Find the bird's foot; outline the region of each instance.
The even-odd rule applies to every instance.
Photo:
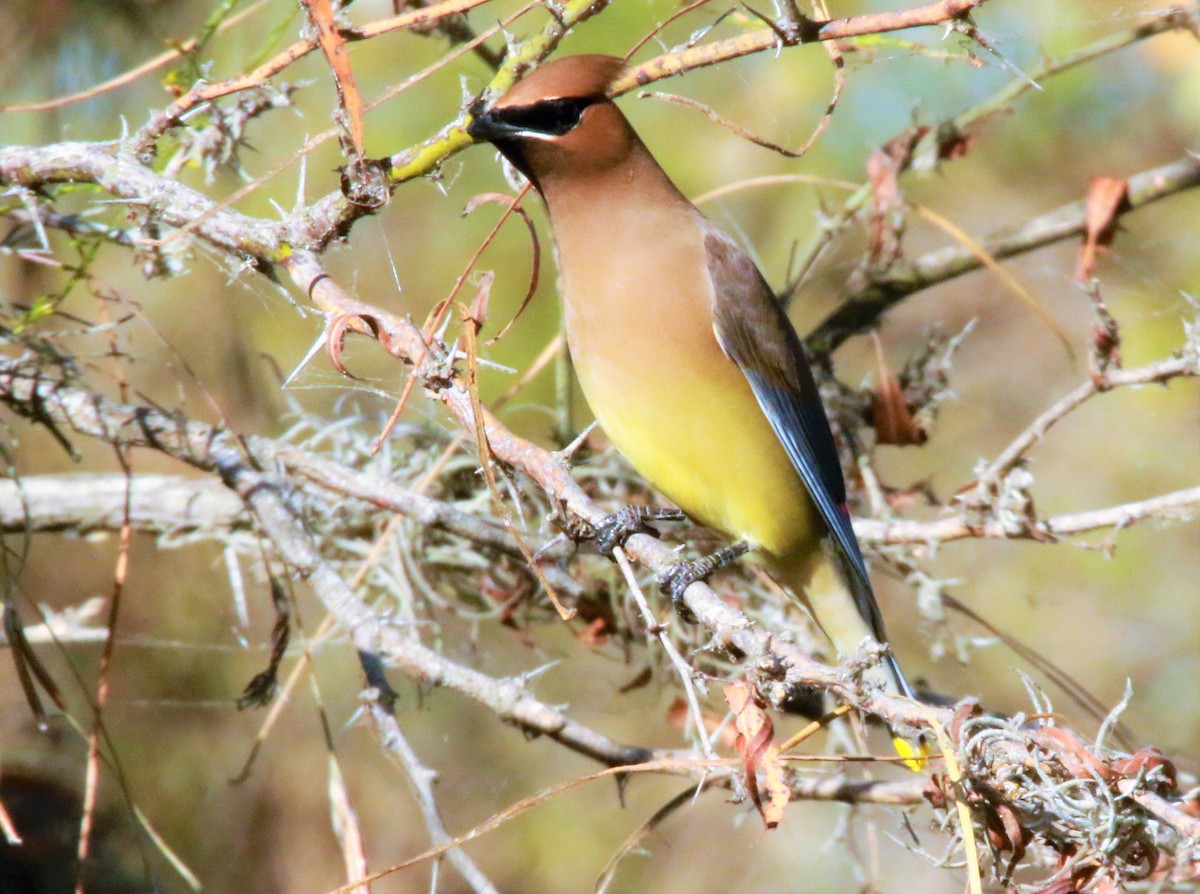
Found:
[[[690,622],[696,620],[683,601],[684,592],[692,583],[706,579],[715,572],[731,564],[749,550],[749,545],[742,540],[694,561],[682,561],[673,565],[659,580],[660,588],[670,597],[675,608],[685,620]]]
[[[612,559],[614,549],[622,546],[635,533],[657,533],[649,523],[653,521],[681,521],[686,516],[678,510],[643,506],[631,505],[625,506],[604,518],[595,528],[593,537],[600,553]]]

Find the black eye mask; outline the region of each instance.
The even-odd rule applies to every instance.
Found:
[[[553,136],[560,136],[566,134],[579,124],[583,111],[589,106],[601,101],[601,97],[588,97],[584,98],[564,98],[545,100],[529,106],[522,106],[500,109],[493,109],[492,114],[496,120],[515,129]]]

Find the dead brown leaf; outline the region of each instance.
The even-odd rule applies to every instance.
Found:
[[[1032,833],[1022,825],[1016,812],[1011,805],[1001,802],[986,811],[986,824],[990,844],[996,853],[1012,853],[1003,877],[1009,880],[1017,866],[1026,853],[1028,845],[1032,840]]]
[[[1172,762],[1168,760],[1161,750],[1152,746],[1141,748],[1128,758],[1112,761],[1112,769],[1117,773],[1126,777],[1135,777],[1143,773],[1148,773],[1157,768],[1162,768],[1160,777],[1164,779],[1174,788],[1177,783],[1177,772]]]
[[[887,365],[879,335],[873,332],[871,336],[875,349],[877,365],[877,380],[873,410],[873,423],[878,443],[905,446],[924,444],[928,436],[923,427],[915,421],[905,399],[900,383]]]
[[[737,750],[737,739],[739,734],[736,729],[723,722],[723,718],[705,714],[702,719],[704,727],[710,735],[718,734],[721,747],[730,750]],[[675,699],[667,711],[666,718],[669,724],[677,729],[684,730],[688,729],[691,724],[690,709],[685,699],[681,697]]]
[[[968,134],[956,130],[938,139],[938,159],[943,160],[953,160],[964,156],[969,152],[974,140],[974,135]]]
[[[894,138],[868,156],[867,173],[872,195],[872,206],[868,222],[868,254],[870,266],[876,269],[887,266],[899,256],[899,237],[896,217],[903,209],[904,203],[899,189],[898,176],[908,164],[917,143],[928,131],[928,127],[916,127]]]
[[[1056,755],[1067,771],[1077,778],[1084,779],[1098,778],[1111,783],[1118,775],[1095,755],[1091,753],[1075,735],[1065,729],[1047,726],[1040,729],[1032,735],[1037,744]]]
[[[378,332],[378,323],[367,315],[341,314],[332,319],[325,331],[325,345],[331,364],[339,373],[353,379],[358,378],[348,371],[342,360],[342,353],[345,337],[349,332]]]
[[[1060,879],[1036,891],[1035,894],[1069,894],[1078,890],[1078,885],[1076,880],[1072,878]]]
[[[735,745],[744,762],[746,787],[767,828],[775,828],[782,819],[790,795],[783,769],[779,746],[774,740],[773,723],[756,696],[752,686],[744,681],[726,686],[723,691],[726,701],[734,715],[737,734]],[[762,771],[763,789],[759,784],[758,770]]]
[[[591,648],[597,648],[605,644],[610,638],[610,631],[606,619],[598,617],[593,619],[585,625],[578,635],[579,641],[584,645]]]
[[[1123,178],[1104,176],[1094,176],[1091,181],[1085,203],[1085,228],[1084,243],[1081,248],[1074,277],[1083,283],[1091,278],[1097,254],[1110,246],[1115,236],[1120,214],[1128,208],[1128,182]]]

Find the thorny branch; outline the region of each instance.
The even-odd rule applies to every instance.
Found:
[[[981,486],[990,485],[1010,470],[1039,442],[1043,439],[1051,428],[1088,399],[1114,388],[1152,384],[1164,384],[1177,377],[1200,375],[1200,330],[1194,325],[1189,327],[1192,337],[1176,357],[1136,369],[1124,370],[1119,369],[1095,374],[1087,381],[1062,398],[1044,412],[997,457],[979,477]]]
[[[338,618],[360,653],[377,654],[423,683],[447,686],[483,704],[508,722],[549,737],[611,766],[645,760],[645,749],[624,747],[586,729],[526,693],[520,680],[497,680],[455,664],[407,636],[400,628],[384,620],[351,589],[320,554],[289,501],[292,483],[279,475],[268,445],[155,409],[111,404],[89,391],[65,385],[13,360],[0,362],[0,393],[5,404],[18,414],[48,422],[123,447],[144,447],[167,453],[196,468],[218,475],[255,516],[256,522],[284,558],[313,589],[329,611]]]
[[[677,758],[673,753],[616,744],[529,695],[520,679],[495,679],[449,660],[417,642],[398,627],[383,620],[349,588],[319,553],[296,513],[292,488],[280,456],[294,448],[278,450],[267,439],[243,437],[154,409],[114,404],[95,394],[44,376],[37,368],[6,360],[0,362],[0,397],[18,415],[34,417],[79,434],[101,438],[125,448],[140,447],[161,451],[204,471],[214,472],[247,505],[263,532],[345,628],[358,651],[377,655],[420,682],[447,687],[480,703],[499,717],[530,732],[545,735],[608,766],[617,766]],[[840,782],[798,781],[797,796],[833,800],[875,800],[896,804],[894,786],[853,786]],[[798,656],[808,668],[818,669],[835,687],[840,673]],[[919,788],[910,790],[909,797],[919,797]],[[685,763],[678,772],[690,773]]]
[[[614,93],[620,94],[640,86],[688,71],[744,56],[788,46],[824,41],[835,41],[911,28],[945,24],[968,20],[971,11],[983,5],[987,0],[939,0],[929,4],[904,10],[876,13],[826,21],[818,21],[801,18],[794,20],[784,15],[766,28],[718,41],[665,54],[634,66],[614,85]]]
[[[238,499],[216,482],[170,475],[134,475],[130,480],[121,475],[88,474],[25,476],[18,480],[0,481],[0,533],[68,533],[84,536],[118,531],[122,523],[121,512],[127,487],[131,495],[130,524],[139,533],[165,537],[165,544],[189,541],[193,536],[222,539],[228,531],[248,529],[251,523]],[[1122,529],[1147,520],[1182,520],[1200,512],[1200,488],[1187,488],[1140,501],[1038,519],[1035,530],[1054,539],[1105,529]],[[868,548],[893,545],[946,543],[967,538],[1002,539],[1027,539],[1033,536],[1025,525],[1014,525],[997,518],[981,522],[952,517],[929,522],[855,518],[854,529],[861,543]],[[477,524],[479,518],[430,499],[427,512],[400,509],[401,503],[384,495],[360,493],[347,489],[342,493],[369,501],[380,508],[405,514],[424,525],[439,526],[439,518],[463,518],[474,523],[444,528],[481,546],[491,546],[515,557],[520,555],[518,547],[499,530],[499,523]],[[364,533],[369,526],[347,522],[330,529],[340,537]],[[386,492],[387,480],[371,477]]]
[[[321,557],[287,501],[288,481],[262,471],[273,468],[270,453],[256,454],[259,439],[245,439],[161,411],[111,405],[96,395],[44,376],[36,366],[10,361],[0,363],[0,393],[10,408],[22,415],[125,447],[142,446],[167,452],[198,468],[217,473],[245,502],[268,538],[341,622],[360,652],[377,655],[420,681],[449,687],[470,697],[511,722],[552,737],[565,745],[612,766],[649,760],[650,752],[613,743],[526,694],[518,681],[496,680],[448,661],[380,620]],[[927,724],[931,709],[864,690],[859,675],[823,667],[760,628],[701,584],[693,584],[684,595],[690,610],[713,635],[712,647],[742,655],[759,686],[776,704],[783,701],[792,685],[819,685],[841,698],[887,718],[893,726]],[[560,460],[502,430],[494,419],[487,420],[487,434],[497,458],[518,464],[542,482],[571,482]],[[660,571],[674,561],[674,553],[651,536],[637,534],[627,545],[628,552]],[[583,518],[599,519],[601,511],[571,483],[555,495]],[[1156,808],[1167,810],[1167,824],[1184,826],[1190,820],[1167,801],[1154,801]],[[451,394],[446,402],[458,415],[471,413],[471,402]],[[989,756],[984,764],[997,773],[1004,763]],[[952,722],[949,711],[936,712],[944,726]],[[1125,786],[1130,777],[1114,770],[1113,778]],[[336,289],[328,278],[313,288]],[[971,777],[986,788],[986,773]],[[1019,741],[1030,734],[1012,731]]]
[[[163,224],[190,230],[266,273],[292,249],[322,250],[333,239],[345,236],[355,220],[381,205],[385,197],[378,194],[369,202],[358,196],[354,202],[341,192],[324,197],[273,226],[238,215],[174,183],[168,200],[146,181],[148,154],[155,140],[179,120],[179,115],[194,105],[252,87],[316,48],[315,39],[301,41],[264,66],[264,70],[214,85],[198,85],[179,102],[160,113],[133,139],[116,144],[62,144],[63,154],[32,171],[27,164],[51,147],[40,147],[33,153],[11,146],[0,151],[0,182],[36,187],[57,182],[93,182],[121,198],[144,201],[150,210],[181,211],[182,215],[165,214]],[[486,102],[498,97],[527,69],[548,56],[571,28],[605,8],[605,0],[572,0],[558,9],[541,35],[526,40],[511,52],[480,98]],[[984,0],[945,0],[912,10],[824,22],[813,35],[792,42],[840,39],[851,35],[944,23],[960,17]],[[471,142],[465,131],[469,118],[465,111],[430,140],[388,158],[388,188],[426,174]],[[688,69],[772,48],[780,37],[769,30],[753,39],[749,48],[717,42],[702,61],[685,59],[681,53],[668,54],[637,67],[634,84],[643,85]],[[482,0],[448,0],[442,4],[415,10],[384,23],[391,29],[436,21]],[[80,149],[97,150],[86,159],[80,157]],[[649,73],[656,62],[661,70]]]
[[[283,442],[240,435],[160,410],[109,401],[28,357],[0,360],[0,397],[15,413],[62,431],[162,451],[224,482],[133,477],[129,523],[165,536],[255,525],[346,629],[354,646],[426,684],[446,686],[478,702],[498,717],[612,767],[680,756],[614,742],[530,695],[521,679],[496,679],[448,660],[384,619],[342,579],[305,522],[301,493],[316,490],[354,498],[516,559],[525,555],[510,528]],[[534,480],[560,513],[594,525],[606,514],[573,479],[565,459],[515,436],[476,403],[455,370],[458,354],[411,322],[353,298],[325,271],[318,254],[384,201],[397,184],[430,172],[467,144],[465,110],[429,140],[384,160],[384,188],[368,197],[351,189],[333,193],[274,222],[237,212],[155,171],[151,160],[160,140],[193,108],[253,87],[316,48],[315,38],[304,38],[253,72],[214,84],[198,83],[126,141],[0,147],[0,183],[38,201],[3,213],[24,226],[105,237],[121,245],[162,246],[161,231],[191,232],[232,259],[273,278],[285,273],[324,315],[329,332],[350,330],[375,338],[389,354],[407,363],[430,396],[445,405],[467,433],[479,426],[501,467]],[[1085,784],[1096,803],[1117,805],[1123,823],[1140,829],[1095,849],[1122,847],[1130,878],[1143,870],[1135,858],[1148,846],[1185,854],[1198,829],[1160,761],[1137,764],[1100,746],[1077,748],[1052,725],[974,717],[969,709],[933,711],[865,688],[860,669],[878,655],[858,655],[848,670],[822,666],[698,582],[685,592],[686,605],[710,638],[705,651],[738,660],[765,700],[782,705],[798,687],[815,685],[900,727],[946,726],[967,761],[970,795],[980,823],[1014,812],[1017,833],[1036,828],[1046,841],[1080,846],[1081,828],[1038,826],[1063,805],[1045,794]],[[1011,521],[994,506],[996,490],[1052,425],[1085,401],[1111,388],[1200,374],[1192,341],[1178,356],[1139,370],[1106,370],[1050,408],[978,477],[978,498],[957,517],[928,522],[866,520],[857,526],[865,541],[879,546],[947,541],[967,537],[1054,537],[1195,511],[1200,488],[1192,487],[1134,503],[1054,518]],[[938,24],[950,25],[984,45],[969,16],[984,0],[944,0],[908,10],[820,22],[789,14],[762,30],[661,55],[633,67],[621,90],[713,63],[783,46]],[[825,354],[910,294],[978,267],[977,255],[952,247],[876,274],[809,341],[818,354]],[[0,529],[107,531],[121,524],[98,481],[64,496],[57,480],[32,478],[0,486]],[[512,46],[481,97],[486,103],[501,94],[523,71],[549,56],[573,26],[604,9],[604,0],[551,5],[551,19],[539,35]],[[919,781],[885,784],[796,776],[790,781],[797,797],[898,804],[946,800],[945,788]],[[1075,203],[985,241],[992,256],[1006,258],[1083,232],[1083,203]],[[132,227],[114,231],[51,210],[59,183],[93,183],[130,206]],[[1200,185],[1200,165],[1191,157],[1130,178],[1130,209]],[[360,40],[385,31],[438,23],[484,0],[449,0],[414,9],[373,26],[339,32],[343,40]],[[1149,23],[1069,61],[1073,65],[1162,31],[1194,26],[1195,5],[1161,14]],[[624,547],[630,556],[660,574],[679,558],[666,543],[640,533]],[[444,835],[430,798],[422,801],[434,838]],[[138,500],[145,487],[153,488],[155,505]],[[555,574],[552,556],[542,572]]]
[[[436,773],[424,765],[404,735],[394,714],[385,709],[375,700],[369,707],[372,720],[380,730],[383,746],[394,755],[405,771],[434,846],[446,844],[452,839],[442,820],[433,789]],[[447,852],[447,858],[476,894],[498,894],[498,890],[463,848],[453,848]]]
[[[908,143],[908,149],[894,160],[897,176],[910,170],[931,170],[946,161],[962,156],[989,120],[1010,111],[1017,99],[1054,77],[1154,37],[1177,30],[1200,34],[1200,3],[1194,2],[1166,9],[1127,30],[1115,32],[1070,53],[1050,59],[1030,72],[1026,78],[1017,78],[984,101],[956,115],[928,124],[918,125],[886,142],[886,146]],[[880,271],[873,271],[874,276],[861,273],[849,282],[847,304],[816,328],[807,341],[816,353],[832,350],[853,333],[869,327],[891,306],[886,299],[888,290],[875,288]],[[785,296],[792,295],[839,232],[856,217],[873,198],[873,186],[868,182],[855,191],[838,211],[830,215],[797,258],[798,275],[784,289]],[[1009,246],[1017,253],[1055,241],[1058,225],[1074,226],[1074,204],[1043,217],[1028,235],[1047,239],[1035,245],[1023,246],[1018,239]],[[930,256],[967,265],[956,271],[949,269],[944,273],[950,277],[977,267],[980,258],[967,252],[966,258],[949,248],[949,257],[937,252]],[[997,234],[998,245],[984,244],[1002,258],[1008,245],[1003,234]],[[904,292],[903,282],[911,267],[902,264],[897,271],[901,292],[897,300],[912,292]],[[936,268],[926,271],[931,278],[921,288],[940,282]],[[1151,186],[1153,181],[1143,177],[1142,186]],[[887,284],[889,271],[883,271],[882,283]]]
[[[978,254],[966,246],[955,245],[930,252],[909,262],[898,262],[886,272],[855,288],[839,308],[820,324],[806,340],[806,345],[817,354],[828,354],[853,335],[873,327],[886,312],[912,294],[981,268],[983,263]],[[994,234],[981,240],[983,249],[991,257],[1002,260],[1083,235],[1086,224],[1086,202],[1080,199],[1033,219],[1013,230]],[[1200,158],[1190,154],[1172,163],[1138,173],[1128,179],[1128,212],[1152,203],[1200,186]]]

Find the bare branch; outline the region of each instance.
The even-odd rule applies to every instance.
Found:
[[[316,37],[297,41],[269,60],[246,74],[212,84],[198,83],[185,95],[157,113],[132,139],[132,153],[140,158],[150,150],[157,139],[178,121],[189,110],[205,102],[257,86],[317,49],[320,44]],[[425,26],[483,4],[490,0],[443,0],[430,6],[413,9],[362,29],[349,29],[339,34],[342,40],[361,40],[391,31]]]
[[[41,532],[69,532],[84,536],[95,533],[113,533],[122,526],[127,491],[129,496],[129,523],[136,531],[153,534],[186,534],[200,531],[221,532],[248,523],[241,501],[217,482],[164,475],[125,475],[80,474],[76,475],[33,476],[0,481],[0,533]]]
[[[168,453],[202,470],[218,473],[254,513],[259,524],[281,554],[345,628],[358,651],[376,654],[423,684],[448,686],[485,706],[504,719],[533,733],[543,734],[576,751],[612,766],[646,760],[646,749],[620,745],[588,729],[527,694],[519,680],[497,680],[454,663],[410,638],[405,632],[379,619],[370,607],[355,594],[321,556],[283,498],[289,485],[256,470],[271,465],[258,462],[247,442],[233,434],[196,423],[188,423],[164,411],[115,405],[81,389],[65,386],[9,360],[0,360],[0,399],[21,416],[39,414],[82,434],[103,439],[115,445],[151,447]]]
[[[1042,440],[1051,428],[1088,399],[1114,388],[1167,382],[1174,378],[1200,375],[1200,344],[1186,346],[1177,357],[1131,370],[1118,369],[1096,374],[1046,410],[1023,432],[978,476],[981,484],[993,483],[1018,463],[1032,447]]]
[[[332,494],[351,497],[388,511],[399,513],[428,528],[440,529],[517,558],[523,556],[515,542],[501,527],[378,476],[360,472],[291,445],[259,437],[241,437],[240,441],[257,462],[277,466],[300,481],[308,481]],[[67,531],[80,534],[120,529],[127,482],[124,476],[102,475],[29,476],[18,480],[0,481],[0,532]],[[143,533],[181,535],[203,532],[211,536],[249,524],[240,501],[215,482],[162,475],[137,475],[129,479],[131,502],[130,524]],[[197,459],[181,436],[149,438],[114,428],[110,435],[124,445],[150,447],[206,469],[210,458]],[[172,420],[198,444],[232,436],[227,432],[175,416]],[[112,407],[113,419],[123,412],[134,413],[132,408]],[[94,436],[105,437],[86,427],[75,429]]]
[[[436,778],[436,773],[424,765],[405,737],[394,715],[382,707],[376,700],[370,704],[370,714],[380,732],[383,745],[398,759],[408,779],[430,835],[431,842],[434,846],[447,844],[452,840],[441,818],[432,785]],[[497,894],[497,890],[463,848],[451,848],[446,857],[476,894]]]
[[[792,28],[786,21],[764,29],[662,55],[631,67],[613,86],[614,95],[618,95],[640,86],[685,72],[748,55],[787,46],[824,41],[832,41],[911,28],[943,24],[964,16],[987,0],[940,0],[933,3],[909,9],[856,16],[822,22],[804,20],[798,28]]]
[[[94,183],[115,197],[127,200],[134,208],[143,209],[161,223],[174,228],[184,228],[197,218],[206,218],[196,230],[207,242],[263,272],[267,272],[288,231],[275,224],[227,209],[212,214],[213,201],[197,191],[164,177],[120,152],[114,144],[92,143],[58,143],[41,146],[0,146],[0,183],[36,188],[59,183]]]
[[[982,123],[1009,110],[1018,98],[1054,76],[1089,63],[1158,35],[1178,30],[1197,32],[1200,18],[1200,3],[1194,2],[1184,6],[1165,9],[1135,27],[1108,35],[1071,53],[1049,60],[1031,71],[1028,77],[1016,79],[984,101],[954,116],[928,126],[922,125],[910,130],[908,135],[914,137],[911,151],[898,160],[897,175],[915,167],[928,169],[946,160],[961,156]],[[797,273],[784,290],[785,297],[790,298],[840,231],[851,222],[873,197],[871,184],[864,184],[846,200],[842,208],[828,217],[796,259]],[[831,331],[837,311],[814,334],[810,348],[831,351],[852,333],[842,335]],[[903,133],[884,142],[885,147],[903,138]],[[859,283],[851,288],[861,290],[870,286]]]
[[[970,538],[999,539],[1032,539],[1045,541],[1105,528],[1124,529],[1138,522],[1149,520],[1186,520],[1200,512],[1200,487],[1193,487],[1144,500],[1101,509],[1058,516],[1037,522],[1032,533],[1026,525],[1010,524],[1000,519],[990,519],[980,522],[958,517],[929,522],[855,519],[855,532],[864,543],[876,546],[943,543]]]
[[[900,264],[860,286],[805,339],[806,346],[816,354],[829,354],[850,337],[875,325],[885,312],[914,293],[978,269],[983,265],[978,254],[966,246],[954,245],[928,253],[910,262]],[[1086,202],[1080,199],[1032,220],[1014,230],[997,233],[981,240],[984,251],[993,258],[1004,259],[1085,234]],[[1128,212],[1200,186],[1200,158],[1189,155],[1173,163],[1139,173],[1129,178]]]

